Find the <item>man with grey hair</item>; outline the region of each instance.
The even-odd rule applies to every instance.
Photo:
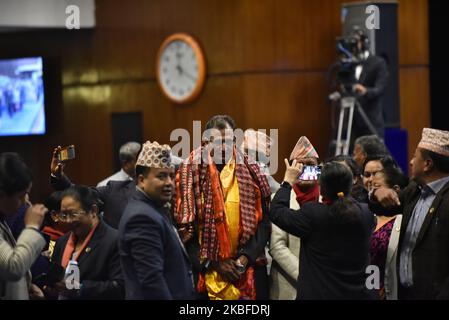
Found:
[[[121,170],[108,177],[97,184],[97,187],[106,186],[109,181],[120,181],[133,180],[135,173],[135,165],[137,156],[141,148],[141,144],[134,142],[128,142],[120,147],[119,153],[119,157],[121,165]]]
[[[353,159],[357,164],[361,169],[364,163],[367,158],[374,156],[386,155],[390,155],[390,154],[383,140],[376,135],[370,135],[366,136],[362,136],[357,138],[354,143]]]
[[[267,165],[270,160],[271,148],[273,141],[269,136],[262,132],[251,128],[244,131],[244,140],[241,146],[241,150],[248,155],[249,159],[256,162],[259,166],[262,172],[266,177],[270,187],[271,192],[274,193],[280,188],[280,184],[270,175],[268,165]]]

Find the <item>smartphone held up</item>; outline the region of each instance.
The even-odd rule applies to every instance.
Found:
[[[302,181],[317,181],[319,178],[321,174],[321,166],[315,166],[305,165],[304,167],[303,165],[303,170],[299,177],[299,180]]]
[[[75,147],[74,145],[70,145],[68,146],[63,148],[58,152],[57,157],[58,161],[61,162],[65,162],[71,160],[75,158]]]

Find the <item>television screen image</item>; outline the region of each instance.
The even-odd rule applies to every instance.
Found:
[[[0,59],[0,136],[39,135],[46,133],[45,118],[44,89],[43,74],[43,61],[41,57],[33,57],[29,58],[5,59]]]

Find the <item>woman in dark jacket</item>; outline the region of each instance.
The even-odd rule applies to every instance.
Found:
[[[71,231],[57,240],[51,261],[60,265],[68,271],[75,265],[79,270],[79,285],[74,281],[60,281],[47,290],[47,297],[62,299],[124,299],[124,283],[120,265],[118,250],[118,232],[100,219],[98,211],[98,198],[93,190],[84,186],[73,186],[62,192],[60,210],[56,216],[68,225]]]
[[[270,218],[272,222],[282,229],[301,238],[300,269],[297,285],[297,299],[370,299],[374,296],[367,290],[366,281],[368,275],[366,271],[369,261],[370,238],[375,225],[375,217],[364,204],[360,204],[348,196],[351,192],[352,184],[352,173],[345,165],[335,162],[327,163],[323,168],[320,180],[321,195],[324,203],[312,202],[304,204],[298,213],[289,208],[289,199],[291,188],[302,171],[302,165],[294,161],[291,167],[286,159],[287,170],[280,189],[276,194],[273,200],[270,213]]]

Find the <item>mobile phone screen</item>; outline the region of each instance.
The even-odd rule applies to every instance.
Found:
[[[303,171],[299,178],[299,180],[306,181],[314,181],[318,180],[320,175],[321,175],[321,167],[319,166],[304,166],[303,169]]]
[[[58,160],[62,162],[62,161],[66,161],[71,160],[75,158],[75,149],[74,145],[70,145],[70,146],[63,148],[58,155]]]

